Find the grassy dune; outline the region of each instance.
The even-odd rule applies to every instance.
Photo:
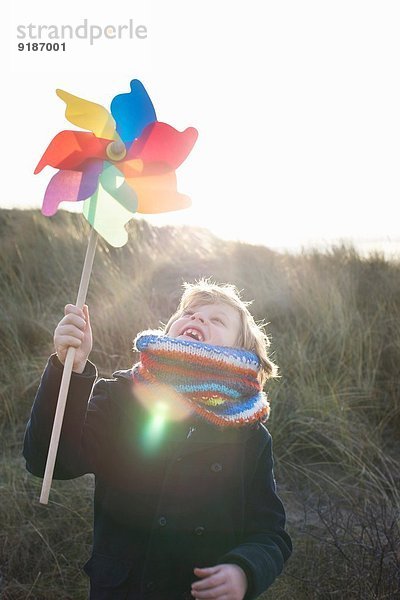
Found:
[[[158,229],[140,221],[130,223],[130,243],[118,250],[99,242],[88,297],[95,339],[92,357],[103,376],[132,363],[131,341],[139,330],[164,323],[176,306],[183,282],[204,276],[238,285],[247,301],[254,299],[252,310],[257,319],[269,322],[268,330],[272,338],[273,360],[279,365],[281,377],[268,385],[272,409],[269,427],[274,439],[277,486],[288,511],[288,525],[296,550],[285,571],[264,598],[272,600],[351,599],[400,599],[400,536],[399,525],[400,467],[398,442],[400,430],[400,265],[375,254],[362,259],[352,247],[332,247],[329,252],[310,251],[299,255],[280,254],[263,247],[222,241],[202,230],[169,227]],[[3,600],[84,600],[87,593],[87,581],[80,569],[90,553],[92,477],[66,482],[54,482],[49,507],[38,505],[40,482],[25,471],[21,451],[23,433],[40,375],[52,345],[52,334],[66,303],[75,301],[86,244],[88,228],[81,216],[62,212],[48,220],[35,211],[4,211],[0,212],[1,257],[0,262],[0,408],[1,458],[0,497],[0,588]]]

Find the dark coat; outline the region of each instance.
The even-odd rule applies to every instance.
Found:
[[[216,427],[196,417],[168,426],[159,446],[149,447],[143,436],[149,426],[149,414],[134,397],[130,371],[116,372],[110,380],[100,379],[92,390],[96,375],[95,367],[89,362],[83,374],[72,374],[54,476],[59,479],[69,479],[88,473],[95,473],[94,526],[93,555],[83,568],[91,579],[91,598],[97,600],[170,600],[190,598],[190,585],[195,579],[193,568],[225,563],[237,564],[244,569],[248,580],[247,600],[255,598],[268,588],[279,574],[291,552],[291,541],[285,530],[285,512],[275,489],[270,435],[263,425],[233,429]],[[53,355],[44,371],[26,431],[24,449],[28,470],[39,478],[43,475],[62,371],[60,362]]]

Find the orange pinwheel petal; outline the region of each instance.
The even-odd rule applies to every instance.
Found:
[[[189,197],[179,193],[177,190],[176,176],[174,171],[155,175],[127,178],[126,181],[136,193],[138,201],[138,205],[137,212],[144,214],[155,214],[187,208],[191,205],[191,201]]]
[[[116,166],[117,166],[119,170],[123,173],[126,178],[130,178],[137,177],[142,175],[144,166],[142,160],[138,159],[133,159],[129,160],[125,160],[118,162]]]

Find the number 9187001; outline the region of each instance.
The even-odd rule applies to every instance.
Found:
[[[64,42],[61,43],[57,42],[30,42],[24,43],[20,42],[22,43],[18,43],[18,50],[21,51],[45,52],[56,51],[66,51],[66,43]]]

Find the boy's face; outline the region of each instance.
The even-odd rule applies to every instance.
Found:
[[[210,304],[193,304],[186,308],[180,316],[171,325],[167,335],[171,337],[203,342],[214,345],[227,346],[234,347],[238,342],[241,329],[241,321],[239,313],[236,309],[229,305],[224,303],[214,303]]]

